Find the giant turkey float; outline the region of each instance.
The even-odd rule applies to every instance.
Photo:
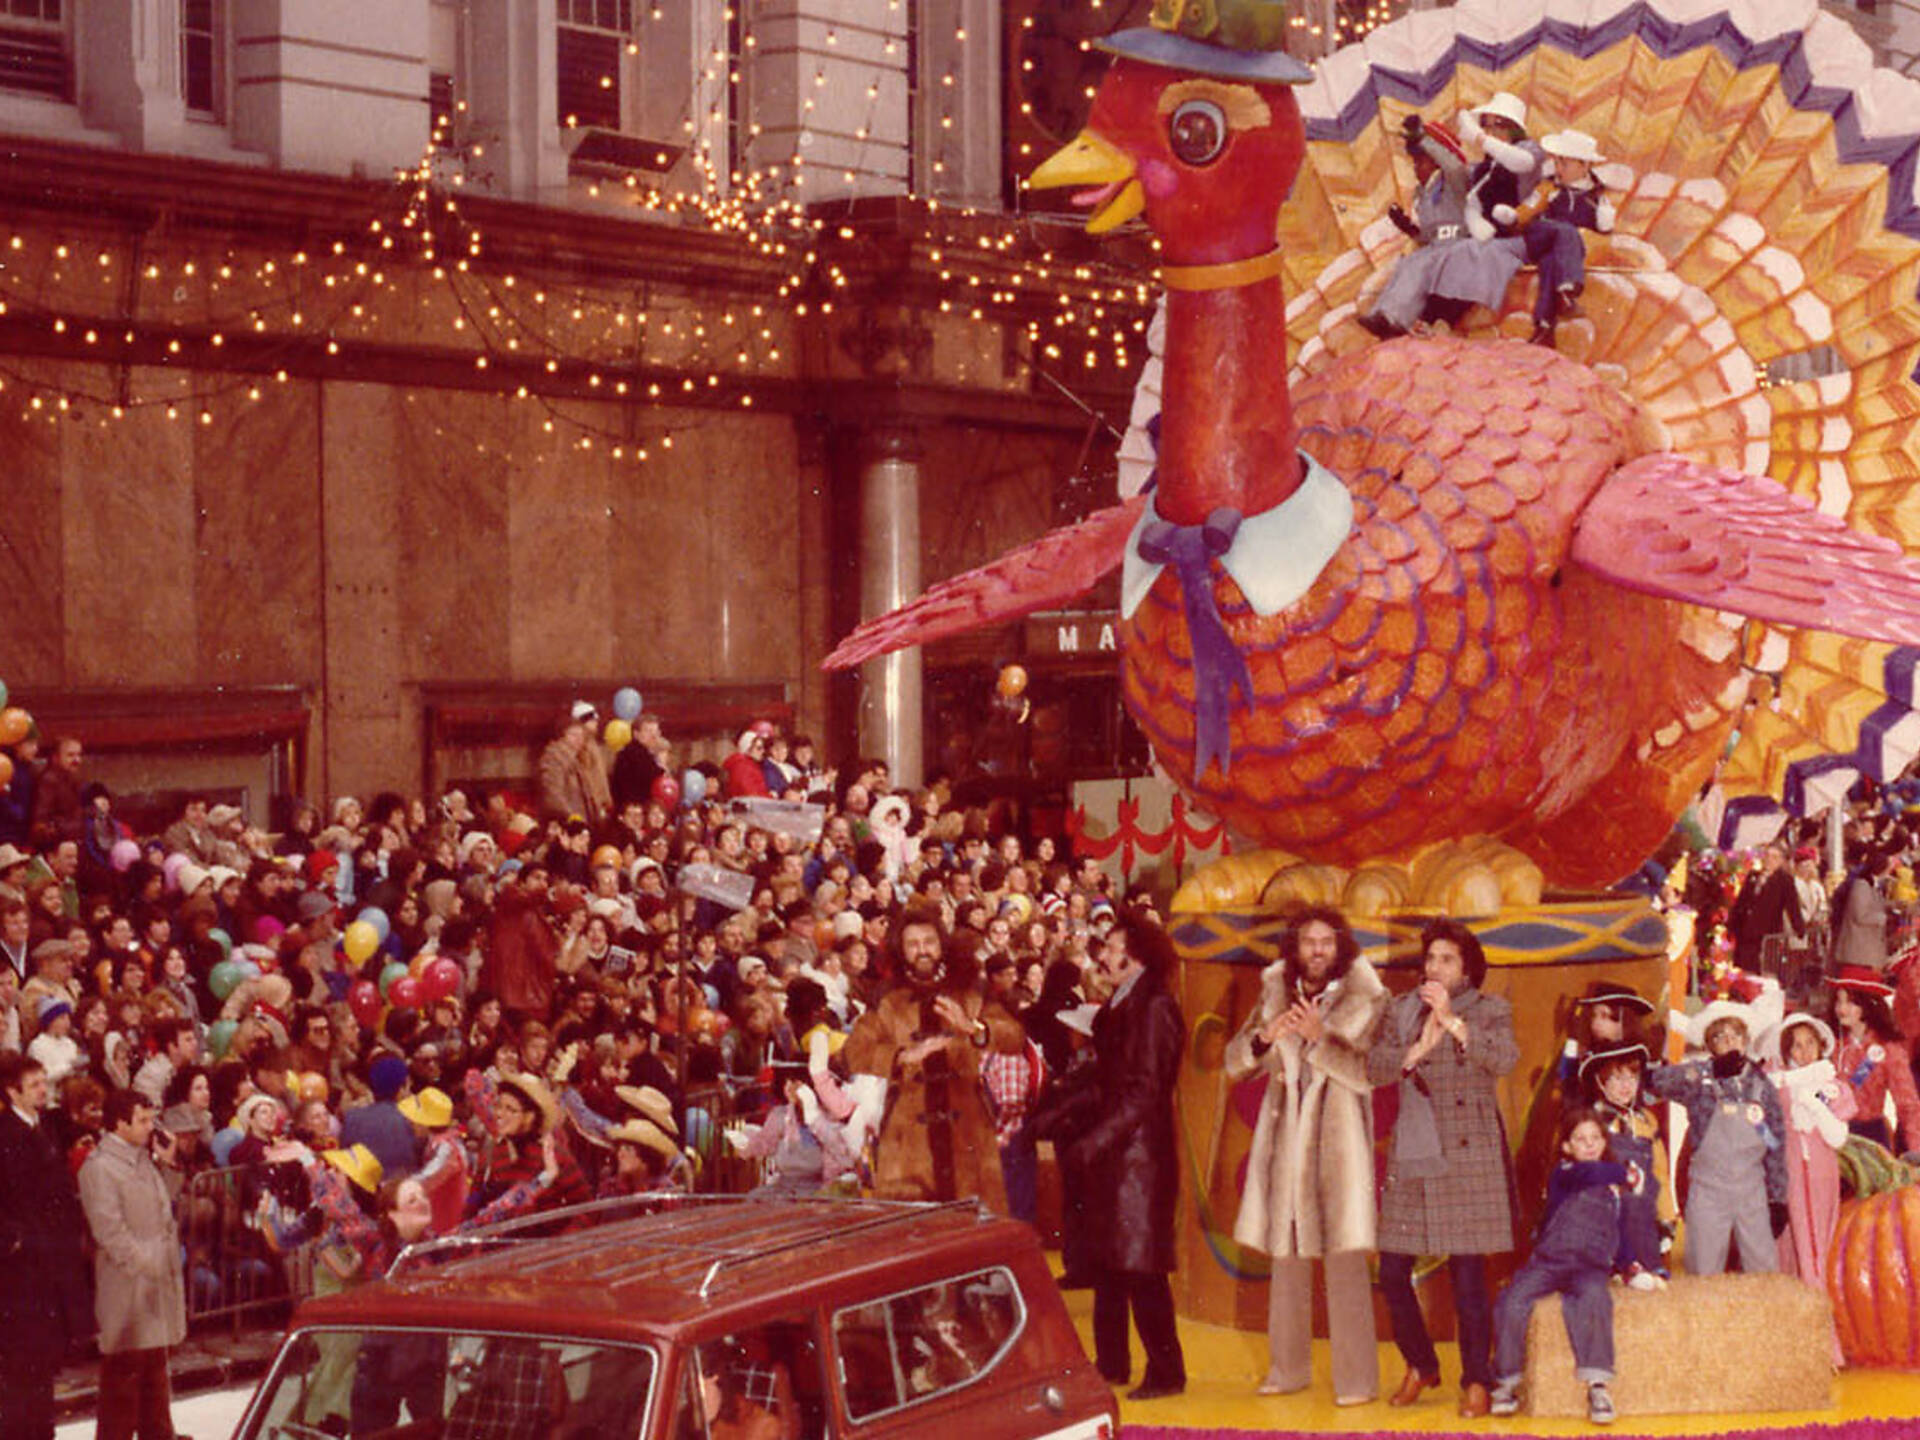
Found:
[[[1106,39],[1113,58],[1084,132],[1034,174],[1034,186],[1076,186],[1094,232],[1143,222],[1159,241],[1164,298],[1124,447],[1118,503],[861,625],[828,659],[833,667],[1060,603],[1120,570],[1123,696],[1171,783],[1231,828],[1238,853],[1190,882],[1175,903],[1193,1043],[1183,1088],[1192,1217],[1181,1281],[1187,1314],[1258,1325],[1260,1263],[1228,1238],[1248,1136],[1217,1073],[1221,1044],[1249,1007],[1291,900],[1336,903],[1390,970],[1427,914],[1469,917],[1532,1045],[1507,1096],[1509,1133],[1520,1136],[1566,1000],[1601,970],[1654,996],[1666,983],[1666,924],[1644,901],[1604,890],[1638,868],[1692,803],[1733,847],[1835,803],[1860,776],[1893,780],[1920,748],[1913,682],[1920,641],[1920,364],[1920,84],[1875,68],[1863,42],[1809,0],[1721,6],[1677,0],[1503,0],[1411,14],[1309,68],[1284,53],[1285,9],[1267,0],[1158,0],[1150,24]],[[1522,270],[1498,311],[1474,309],[1447,332],[1379,341],[1357,322],[1407,244],[1385,215],[1411,192],[1401,140],[1407,115],[1445,124],[1504,90],[1524,102],[1531,134],[1578,129],[1598,139],[1618,216],[1610,236],[1589,236],[1587,288],[1553,348],[1528,343],[1534,273]]]

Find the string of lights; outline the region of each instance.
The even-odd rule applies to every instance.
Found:
[[[443,376],[458,356],[472,369],[466,383],[541,407],[544,431],[621,460],[642,461],[690,423],[687,407],[752,409],[757,393],[799,375],[806,327],[828,325],[839,307],[870,292],[870,233],[853,202],[807,202],[807,163],[798,149],[759,170],[729,168],[712,146],[725,117],[717,100],[696,118],[697,97],[720,76],[739,87],[744,58],[717,46],[690,85],[682,117],[691,183],[589,186],[590,196],[626,215],[706,238],[706,248],[770,270],[766,299],[720,298],[670,280],[518,267],[496,257],[468,199],[489,161],[487,139],[464,136],[465,103],[436,116],[423,156],[332,237],[286,248],[238,239],[210,248],[204,236],[123,229],[103,236],[93,219],[16,218],[0,249],[0,327],[35,340],[0,363],[0,394],[30,419],[108,423],[142,410],[209,423],[222,401],[261,402],[296,374],[326,374],[325,361],[388,345],[414,349],[438,362],[427,373]],[[1153,284],[1115,264],[1057,253],[1078,221],[1041,213],[1008,217],[908,194],[888,212],[896,249],[938,282],[920,300],[932,312],[1014,334],[1013,364],[1074,395],[1077,374],[1117,390],[1141,351]],[[841,177],[851,186],[877,136],[881,90],[875,79],[855,133],[862,147]],[[950,135],[956,75],[950,66],[935,78],[932,136]],[[646,426],[630,411],[677,406],[671,428]],[[756,44],[751,27],[728,27],[745,51]],[[933,146],[932,175],[945,171],[944,139]]]

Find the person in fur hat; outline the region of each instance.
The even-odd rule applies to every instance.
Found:
[[[997,1003],[984,999],[961,949],[945,946],[935,912],[911,907],[902,916],[896,933],[900,982],[857,1022],[842,1052],[850,1073],[886,1079],[890,1101],[877,1138],[875,1193],[882,1199],[948,1200],[974,1194],[999,1214],[1008,1212],[992,1118],[986,1108],[980,1082],[980,1058],[988,1051],[1018,1056],[1025,1038],[1017,1020]]]
[[[1387,993],[1338,910],[1316,907],[1303,911],[1286,930],[1279,960],[1262,971],[1260,1000],[1225,1051],[1225,1070],[1232,1081],[1264,1071],[1268,1081],[1255,1128],[1234,1239],[1273,1256],[1268,1335],[1270,1365],[1258,1393],[1282,1394],[1305,1389],[1311,1380],[1311,1260],[1322,1257],[1326,1276],[1334,1391],[1337,1405],[1366,1404],[1378,1394],[1378,1363],[1368,1257],[1375,1240],[1370,1086],[1366,1074],[1367,1049],[1387,1003]]]

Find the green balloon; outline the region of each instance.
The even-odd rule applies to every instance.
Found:
[[[239,965],[229,960],[224,960],[215,965],[208,974],[208,984],[215,997],[222,1001],[226,1000],[245,977]]]
[[[9,691],[4,681],[0,681],[0,708],[4,708],[8,704]]]
[[[224,957],[230,958],[232,951],[232,940],[225,930],[217,927],[208,931],[208,939],[219,946]]]
[[[236,1021],[224,1019],[214,1022],[209,1028],[207,1034],[207,1046],[210,1054],[217,1059],[225,1055],[237,1025]]]

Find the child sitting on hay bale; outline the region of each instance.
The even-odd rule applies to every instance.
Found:
[[[1617,1414],[1608,1385],[1615,1373],[1610,1280],[1622,1253],[1621,1192],[1641,1180],[1637,1169],[1608,1158],[1608,1139],[1599,1116],[1588,1106],[1572,1106],[1562,1114],[1558,1147],[1562,1157],[1549,1178],[1546,1209],[1533,1252],[1502,1293],[1494,1309],[1496,1383],[1489,1400],[1492,1415],[1513,1415],[1519,1410],[1519,1389],[1525,1366],[1526,1332],[1535,1301],[1558,1292],[1578,1378],[1587,1384],[1587,1418],[1594,1423],[1611,1423]]]

